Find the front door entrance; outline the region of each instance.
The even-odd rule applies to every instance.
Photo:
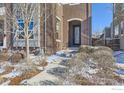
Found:
[[[74,25],[73,28],[73,45],[80,45],[81,43],[81,30],[79,29],[81,29],[80,26],[81,25]]]

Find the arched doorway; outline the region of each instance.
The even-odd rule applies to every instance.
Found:
[[[77,20],[71,20],[73,21],[69,21],[69,28],[68,41],[69,39],[68,43],[68,47],[79,47],[81,44],[81,21]]]

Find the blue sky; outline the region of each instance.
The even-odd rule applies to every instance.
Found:
[[[112,21],[112,4],[108,3],[93,3],[92,6],[92,29],[93,33],[96,32],[101,31],[105,28],[103,27],[110,26],[110,24]]]

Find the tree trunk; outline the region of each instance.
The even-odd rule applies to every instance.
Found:
[[[29,63],[29,39],[30,38],[26,37],[26,51],[27,63]]]

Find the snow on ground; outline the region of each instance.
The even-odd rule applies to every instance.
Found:
[[[0,62],[0,67],[12,66],[11,62],[7,61],[3,62]]]
[[[8,78],[14,78],[14,77],[22,75],[22,71],[21,70],[17,70],[16,67],[13,71],[12,69],[12,72],[9,73],[1,76],[1,77]]]
[[[5,68],[11,66],[11,63],[9,62],[4,61],[6,62],[1,62],[0,65],[0,73],[3,73],[5,70]]]
[[[47,57],[47,62],[51,63],[52,62],[60,62],[61,60],[61,58],[60,57],[55,55],[50,55],[52,56]]]
[[[52,62],[59,62],[63,60],[64,58],[66,60],[71,58],[74,54],[74,52],[75,54],[77,50],[71,50],[67,49],[69,50],[62,50],[55,53],[55,54],[48,57],[47,58],[47,62],[51,63]]]
[[[14,70],[8,74],[3,75],[0,77],[9,78],[14,78],[14,77],[22,75],[22,72],[20,71],[14,71]]]
[[[124,51],[115,51],[113,54],[116,60],[116,63],[119,64],[124,64]]]
[[[112,54],[115,56],[120,55],[118,54],[123,54],[124,52],[124,51],[116,51]]]
[[[4,68],[0,68],[0,73],[2,73],[6,70]]]
[[[115,51],[113,54],[116,60],[116,66],[120,68],[124,68],[124,51]],[[124,70],[115,70],[114,72],[121,77],[124,78]]]
[[[10,81],[10,80],[7,81],[1,84],[2,85],[9,85]]]
[[[118,74],[124,75],[124,70],[116,70],[113,72],[116,72]]]

